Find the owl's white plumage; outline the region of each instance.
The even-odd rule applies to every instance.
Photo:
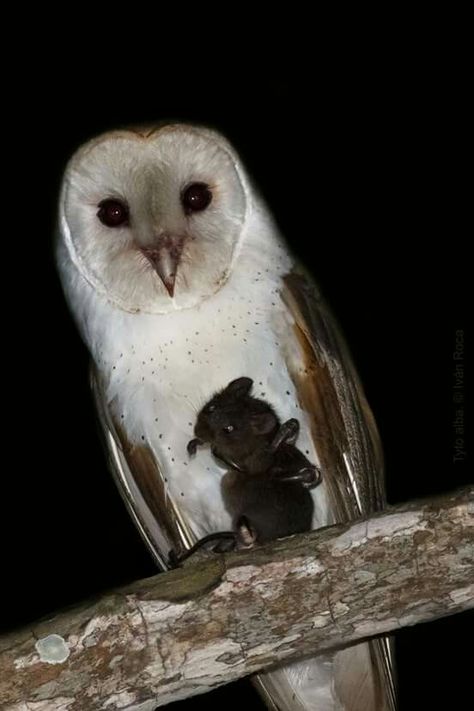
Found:
[[[282,296],[284,278],[295,266],[267,211],[253,191],[237,156],[222,137],[208,129],[170,124],[152,132],[115,131],[94,140],[78,151],[67,168],[60,203],[60,238],[58,242],[58,263],[68,300],[97,369],[105,418],[111,423],[108,433],[110,447],[119,461],[125,493],[151,546],[156,550],[166,545],[166,538],[148,502],[146,490],[136,482],[132,464],[125,462],[113,432],[124,431],[130,448],[146,448],[156,465],[156,475],[176,514],[183,539],[230,528],[230,517],[223,505],[220,489],[221,470],[205,450],[190,460],[186,450],[198,411],[214,392],[240,376],[252,377],[256,394],[270,401],[283,419],[297,417],[302,428],[298,446],[325,469],[315,440],[311,412],[303,406],[298,384],[309,375],[304,345],[294,336],[295,316]],[[265,684],[282,709],[372,709],[374,691],[359,703],[348,699],[336,677],[331,656],[296,665],[267,676]],[[185,241],[176,276],[173,299],[142,251],[164,234],[178,235]],[[130,224],[112,229],[97,220],[98,203],[107,198],[119,199],[129,204]],[[185,186],[196,182],[205,183],[212,189],[212,201],[207,209],[188,216],[179,199]],[[327,525],[338,518],[325,484],[315,490],[315,526]],[[354,667],[367,683],[371,661],[353,653]]]

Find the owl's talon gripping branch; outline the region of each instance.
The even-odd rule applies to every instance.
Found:
[[[208,545],[217,541],[217,544],[212,548],[207,549],[211,553],[223,553],[232,551],[236,548],[237,538],[237,534],[232,531],[222,531],[210,534],[197,541],[192,547],[180,555],[176,554],[174,550],[171,550],[168,555],[168,562],[170,567],[175,568],[180,566],[183,562]]]

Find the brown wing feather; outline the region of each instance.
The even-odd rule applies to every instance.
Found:
[[[168,553],[172,549],[179,554],[192,545],[193,539],[172,499],[168,496],[164,480],[157,461],[151,449],[146,445],[131,443],[124,429],[113,417],[106,401],[97,371],[91,369],[91,385],[95,400],[98,415],[109,456],[109,461],[121,494],[150,550],[162,568],[168,567]]]
[[[321,469],[324,474],[324,483],[328,491],[336,521],[343,521],[358,515],[357,500],[352,491],[343,455],[348,448],[347,437],[334,386],[326,364],[315,357],[308,340],[298,325],[295,325],[295,335],[303,351],[305,362],[305,369],[291,372],[296,388],[301,408],[310,415],[312,437],[318,454]]]
[[[295,319],[296,336],[302,345],[306,356],[306,380],[303,387],[321,391],[325,389],[324,397],[330,400],[320,405],[329,411],[330,419],[328,425],[333,432],[333,445],[342,453],[349,454],[352,466],[353,482],[349,482],[349,490],[355,482],[359,494],[356,509],[360,506],[362,515],[383,508],[385,501],[382,448],[374,419],[351,359],[348,349],[333,317],[314,284],[302,271],[294,271],[285,277],[285,289],[282,296]],[[315,380],[321,381],[313,385],[309,382]]]
[[[300,269],[285,276],[282,297],[294,319],[294,332],[304,355],[304,368],[289,370],[298,392],[301,407],[310,415],[312,433],[332,510],[336,521],[345,521],[384,507],[385,501],[382,448],[374,419],[351,360],[348,349],[337,327],[335,320],[311,279]],[[396,709],[396,699],[391,642],[389,638],[372,641],[368,647],[375,677],[364,686],[373,688],[375,709]],[[338,689],[341,696],[351,697],[352,709],[360,709],[356,703],[349,670],[346,663],[346,672],[341,675],[345,688]],[[346,655],[341,651],[339,661]]]

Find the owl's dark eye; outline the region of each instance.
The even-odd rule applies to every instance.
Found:
[[[233,425],[228,425],[224,427],[223,426],[223,431],[228,434],[229,433],[233,432],[235,428],[234,427]]]
[[[200,183],[196,182],[191,184],[185,188],[181,195],[181,202],[185,213],[188,214],[205,210],[211,202],[212,198],[212,193],[208,185],[204,183]]]
[[[129,210],[127,205],[119,200],[111,199],[106,199],[99,203],[97,215],[100,221],[105,225],[112,228],[122,226],[128,224],[129,218]]]

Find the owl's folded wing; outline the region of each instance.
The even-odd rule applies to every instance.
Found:
[[[313,436],[324,461],[321,462],[332,499],[331,503],[340,522],[384,508],[385,500],[382,451],[376,425],[345,343],[334,318],[319,293],[315,284],[303,272],[295,270],[285,277],[285,287],[282,296],[295,321],[294,333],[305,355],[305,367],[302,372],[292,374],[297,386],[302,406],[312,417]]]
[[[167,493],[164,479],[155,456],[146,444],[135,444],[130,441],[124,429],[113,417],[105,396],[105,390],[95,369],[91,368],[90,381],[102,432],[109,460],[109,465],[125,503],[137,527],[159,567],[163,570],[169,569],[168,556],[170,550],[180,553],[190,547],[194,540],[178,509]]]
[[[366,515],[384,507],[383,457],[377,429],[347,348],[338,330],[335,320],[311,279],[302,271],[296,270],[286,276],[281,295],[293,320],[294,335],[304,355],[304,364],[287,362],[287,366],[296,388],[301,408],[310,416],[312,437],[317,451],[333,520],[339,522]],[[296,664],[261,677],[261,682],[272,697],[280,696],[279,709],[325,708],[323,697],[329,684],[324,677],[327,668],[332,688],[345,711],[393,711],[396,707],[393,658],[390,639],[384,638],[353,646],[335,654]],[[328,699],[327,708],[335,708],[333,699]]]

